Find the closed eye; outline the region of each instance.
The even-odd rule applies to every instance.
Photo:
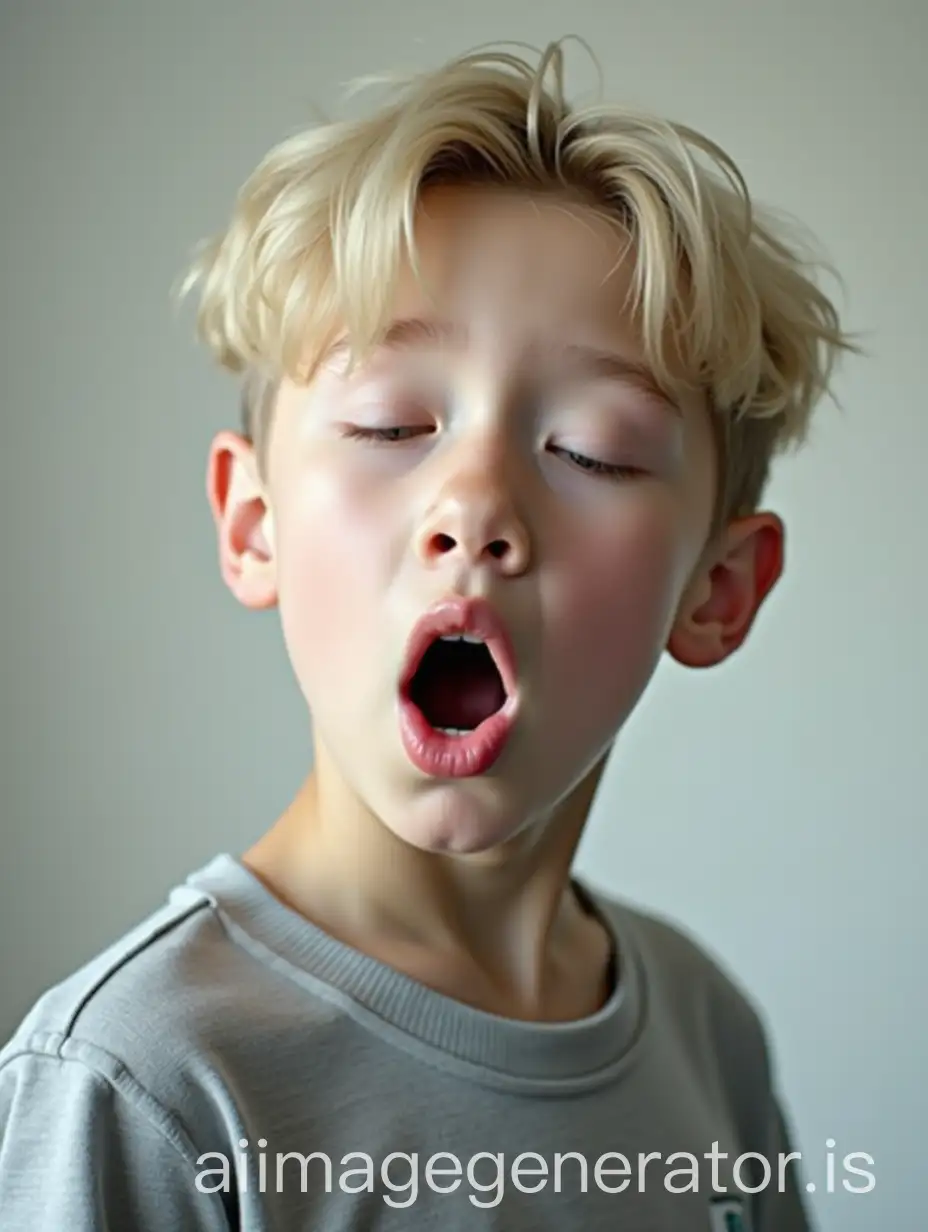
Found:
[[[399,444],[419,436],[434,433],[434,427],[425,425],[413,426],[395,426],[383,428],[373,428],[344,423],[341,427],[343,438],[370,441],[377,444]],[[589,457],[579,452],[549,445],[549,452],[564,459],[576,468],[589,474],[610,478],[629,478],[643,473],[639,468],[627,465],[609,463]]]
[[[633,466],[609,463],[594,459],[575,451],[549,445],[549,452],[567,461],[572,465],[583,471],[591,474],[614,478],[628,478],[645,473],[641,469]]]
[[[346,423],[342,428],[342,437],[349,439],[367,440],[384,444],[401,443],[417,436],[431,433],[435,430],[430,426],[399,426],[384,428],[370,428]]]

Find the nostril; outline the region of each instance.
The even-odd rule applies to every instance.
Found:
[[[443,532],[436,532],[429,539],[431,553],[437,556],[442,556],[452,552],[458,547],[459,541],[453,536]],[[508,557],[511,551],[511,544],[507,539],[497,538],[487,543],[484,549],[484,554],[496,560],[502,560]]]

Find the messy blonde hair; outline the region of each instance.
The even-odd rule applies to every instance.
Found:
[[[715,525],[758,508],[774,453],[804,441],[813,407],[827,391],[838,352],[855,349],[841,329],[836,308],[816,282],[816,265],[754,206],[736,165],[724,151],[697,131],[638,111],[599,104],[574,110],[563,95],[563,44],[558,41],[542,52],[536,65],[503,50],[475,50],[432,72],[367,79],[394,88],[392,98],[361,119],[319,124],[284,141],[269,153],[243,185],[227,229],[201,245],[179,291],[200,287],[197,330],[221,365],[243,375],[243,428],[261,458],[279,379],[310,380],[336,325],[346,330],[358,363],[387,325],[395,283],[404,256],[417,270],[413,226],[422,190],[433,185],[491,184],[535,194],[556,193],[589,205],[629,238],[634,260],[632,304],[647,358],[658,380],[671,386],[681,379],[707,392],[721,458]]]

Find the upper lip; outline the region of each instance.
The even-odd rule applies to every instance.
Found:
[[[427,650],[437,638],[454,634],[467,634],[478,637],[484,642],[500,674],[509,703],[516,697],[518,679],[513,644],[505,623],[489,602],[483,599],[449,596],[434,604],[416,623],[408,641],[400,685],[401,693],[406,694]]]

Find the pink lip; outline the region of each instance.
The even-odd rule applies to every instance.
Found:
[[[416,624],[409,640],[399,691],[401,736],[407,756],[423,773],[441,777],[468,777],[485,773],[498,759],[512,730],[518,706],[518,681],[513,646],[505,625],[486,600],[449,597],[432,607]],[[507,694],[505,705],[466,735],[454,736],[435,730],[409,696],[409,687],[425,653],[436,638],[452,634],[468,634],[483,639],[498,668]]]

